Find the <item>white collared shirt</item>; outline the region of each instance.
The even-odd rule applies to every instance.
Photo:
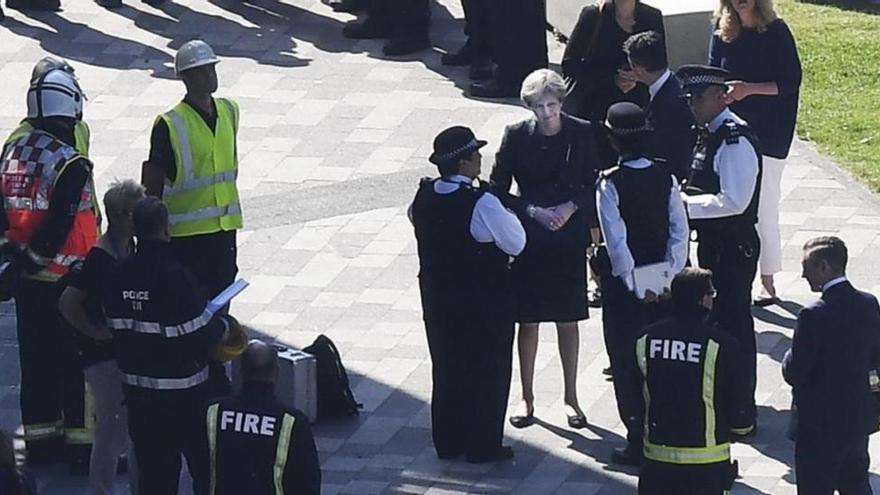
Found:
[[[482,195],[475,205],[470,225],[470,234],[479,243],[493,243],[501,250],[511,256],[517,256],[523,251],[526,241],[526,236],[523,226],[515,214],[504,207],[500,201],[494,194],[487,192]],[[450,194],[458,190],[461,184],[472,184],[474,179],[461,175],[454,175],[434,182],[434,191],[438,194],[445,195]],[[407,213],[412,223],[411,205]]]
[[[634,288],[633,271],[635,267],[635,261],[627,243],[627,227],[620,214],[619,205],[620,198],[612,179],[599,180],[597,202],[600,225],[612,267],[612,274],[621,278],[631,292]],[[681,200],[679,184],[672,175],[668,208],[669,212],[669,233],[665,258],[673,273],[678,273],[683,269],[687,261],[689,228],[684,206]],[[643,158],[624,162],[621,166],[637,169],[643,169],[653,165],[650,160]]]
[[[845,276],[841,276],[833,279],[827,282],[823,285],[822,290],[823,294],[828,291],[832,287],[842,283],[847,282],[847,278]]]
[[[729,144],[722,142],[715,156],[713,168],[719,177],[720,191],[716,194],[703,194],[684,197],[688,208],[689,217],[693,219],[708,219],[729,217],[741,214],[748,208],[755,190],[759,169],[757,153],[748,139],[742,136],[737,144]],[[714,133],[728,119],[745,126],[746,122],[726,107],[708,126],[709,131]]]
[[[672,71],[667,68],[665,72],[653,83],[649,87],[650,100],[653,101],[653,100],[663,86],[673,74],[672,75]]]

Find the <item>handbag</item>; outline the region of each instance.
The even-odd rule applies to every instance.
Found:
[[[566,91],[563,103],[563,111],[569,114],[578,115],[586,99],[586,89],[583,84],[578,84],[578,79],[567,75],[564,80],[566,87]],[[598,14],[594,22],[590,40],[586,51],[579,61],[583,62],[588,58],[592,57],[596,50],[598,40],[603,23],[605,3],[601,3],[598,7]]]

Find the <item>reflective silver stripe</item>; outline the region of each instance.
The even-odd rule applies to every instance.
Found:
[[[83,256],[58,254],[53,260],[54,263],[63,266],[67,267],[71,266],[74,262],[85,259]]]
[[[114,330],[130,330],[138,333],[157,334],[170,338],[179,337],[195,332],[209,323],[213,315],[206,309],[198,316],[192,319],[176,325],[170,326],[163,326],[157,322],[144,321],[127,318],[108,318],[107,323],[108,327]]]
[[[202,370],[195,374],[187,377],[179,378],[159,378],[128,374],[120,371],[120,377],[123,383],[132,386],[143,388],[159,390],[177,390],[191,388],[204,382],[208,379],[209,373],[209,369],[206,365]]]
[[[182,223],[188,221],[210,218],[218,218],[229,215],[241,214],[240,203],[233,203],[225,206],[205,208],[189,212],[170,215],[169,220],[171,225]]]
[[[35,200],[31,198],[19,197],[6,197],[4,200],[5,208],[10,209],[44,210],[48,210],[49,206],[49,202],[45,198],[39,197]]]
[[[225,182],[234,182],[237,178],[238,172],[237,168],[214,174],[210,176],[187,179],[182,183],[176,186],[165,186],[163,192],[163,197],[167,198],[180,193],[196,189],[206,187]]]
[[[194,178],[194,166],[191,147],[187,129],[182,117],[176,110],[172,110],[168,113],[177,132],[179,151],[183,164],[183,177],[177,177],[177,182],[183,184]],[[167,185],[164,192],[167,192],[168,187]]]

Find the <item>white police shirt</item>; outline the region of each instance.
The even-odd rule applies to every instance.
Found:
[[[748,139],[742,136],[736,144],[721,143],[714,160],[713,168],[720,178],[720,192],[716,194],[682,195],[687,206],[690,219],[710,219],[728,217],[741,214],[748,208],[755,190],[759,169],[757,153]],[[731,120],[745,126],[746,122],[726,107],[708,126],[709,131],[713,133],[727,120]]]
[[[500,201],[494,194],[487,192],[482,195],[475,205],[470,226],[470,234],[478,243],[493,243],[501,250],[511,256],[517,256],[523,251],[526,241],[526,236],[523,226],[515,214],[504,207]],[[458,190],[461,184],[472,184],[474,179],[461,175],[454,175],[434,182],[434,192],[443,195],[450,194]],[[412,205],[408,210],[408,217],[412,223]]]
[[[635,262],[627,243],[627,228],[620,214],[619,205],[619,195],[612,179],[599,180],[597,200],[597,207],[600,225],[612,267],[612,274],[621,278],[630,291],[634,290],[633,272],[635,267]],[[669,202],[669,234],[665,259],[674,274],[683,270],[687,260],[689,228],[683,202],[681,200],[679,184],[672,175]],[[650,160],[643,158],[622,162],[621,166],[637,169],[647,168],[653,164]]]

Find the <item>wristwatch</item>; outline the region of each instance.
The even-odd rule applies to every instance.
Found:
[[[531,204],[527,205],[526,210],[527,215],[531,218],[535,218],[536,217],[537,209],[534,205]]]

